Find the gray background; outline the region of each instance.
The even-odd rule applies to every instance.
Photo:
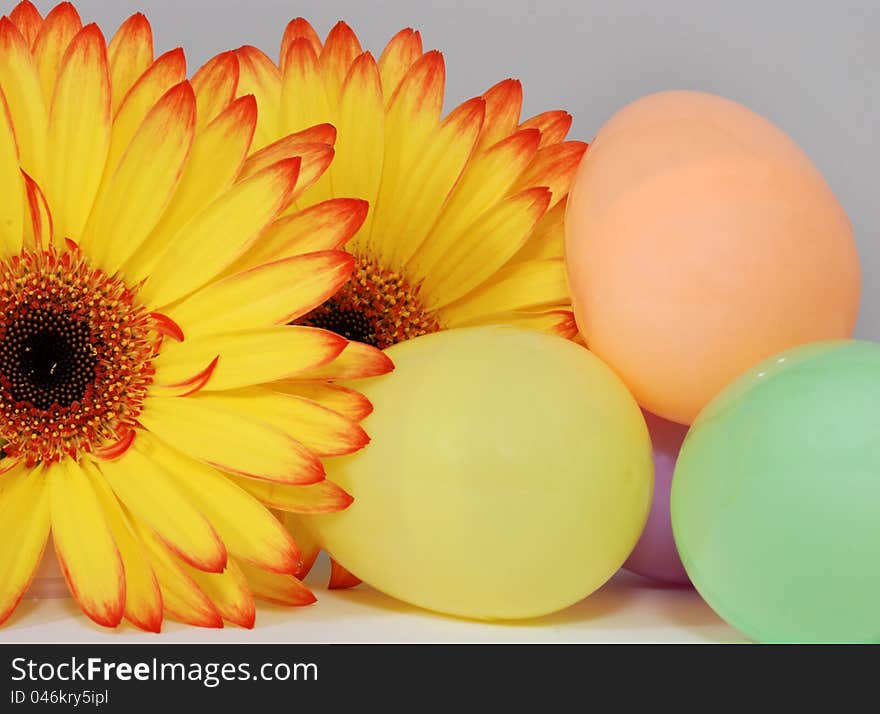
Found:
[[[143,10],[151,20],[159,52],[183,44],[193,70],[215,53],[244,44],[256,44],[275,57],[285,24],[292,16],[306,16],[323,36],[339,18],[352,24],[365,47],[377,54],[394,32],[408,25],[421,30],[425,47],[443,50],[447,67],[447,109],[498,81],[510,75],[523,80],[527,114],[563,107],[575,116],[572,136],[588,140],[616,109],[645,93],[681,87],[715,92],[745,103],[790,133],[822,170],[853,221],[862,258],[864,289],[858,335],[880,340],[880,278],[878,162],[880,158],[880,12],[879,0],[738,0],[726,2],[715,0],[538,0],[481,0],[383,0],[79,0],[76,4],[85,21],[98,21],[108,35],[133,11]],[[55,2],[37,0],[39,9],[45,13]],[[4,12],[14,3],[3,2]]]

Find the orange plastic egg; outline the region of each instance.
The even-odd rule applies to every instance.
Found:
[[[586,155],[571,190],[566,219],[566,258],[576,318],[589,347],[620,374],[646,410],[688,425],[704,405],[732,379],[765,357],[806,342],[850,336],[856,321],[860,296],[860,267],[851,224],[826,182],[805,154],[777,127],[743,106],[722,97],[678,90],[648,96],[622,109],[600,131]]]

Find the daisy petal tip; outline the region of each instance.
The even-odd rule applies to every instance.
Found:
[[[178,342],[182,342],[186,339],[182,328],[173,320],[164,313],[154,312],[149,314],[153,321],[156,329],[159,334],[170,338]]]

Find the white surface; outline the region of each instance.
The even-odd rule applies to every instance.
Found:
[[[259,605],[256,627],[251,631],[233,627],[222,630],[203,630],[168,621],[161,636],[144,633],[126,625],[113,632],[92,624],[70,599],[52,600],[25,600],[0,631],[0,643],[376,643],[595,643],[634,642],[717,643],[746,641],[741,635],[719,619],[692,589],[668,587],[622,572],[593,596],[564,611],[538,620],[501,624],[481,623],[450,618],[405,605],[363,586],[349,591],[323,591],[327,570],[323,563],[308,579],[320,602],[302,609]]]

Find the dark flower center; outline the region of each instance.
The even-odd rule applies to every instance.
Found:
[[[54,406],[67,407],[83,399],[90,384],[94,383],[97,353],[91,341],[92,337],[88,324],[76,319],[68,312],[52,312],[42,309],[37,309],[11,322],[0,343],[0,373],[7,382],[10,393],[16,401],[28,403],[41,410],[47,410]]]
[[[299,324],[330,330],[349,340],[365,343],[383,350],[400,342],[440,330],[440,324],[435,314],[423,306],[418,293],[400,273],[383,268],[370,258],[359,257],[356,270],[346,285],[332,298],[300,320]]]

